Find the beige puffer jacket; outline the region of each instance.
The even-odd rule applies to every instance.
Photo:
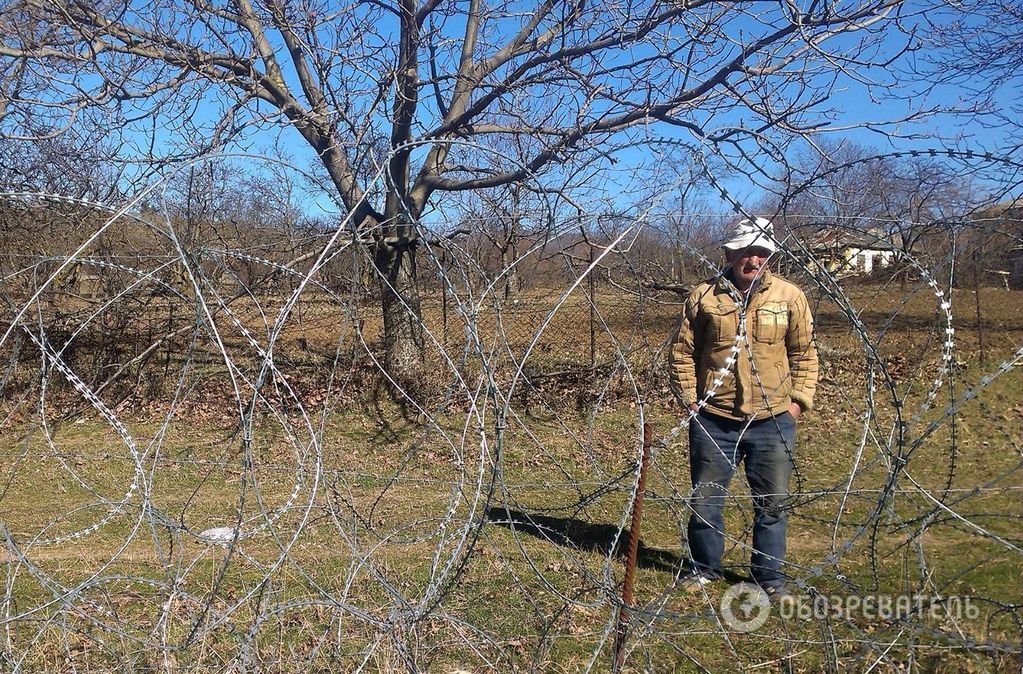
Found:
[[[818,374],[818,361],[813,336],[812,316],[804,293],[792,283],[767,270],[748,299],[745,314],[745,328],[749,338],[737,344],[736,335],[739,328],[740,309],[727,289],[731,283],[723,278],[703,282],[690,292],[673,339],[669,357],[673,387],[687,405],[702,400],[706,392],[713,390],[706,409],[714,414],[738,420],[767,418],[785,411],[793,400],[804,410],[811,410]],[[752,345],[752,363],[750,358],[748,345]]]

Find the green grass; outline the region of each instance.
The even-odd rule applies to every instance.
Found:
[[[498,486],[491,502],[563,524],[569,533],[549,539],[493,522],[477,525],[497,448],[492,409],[480,430],[458,403],[439,413],[435,425],[381,397],[347,398],[313,421],[316,446],[296,413],[279,420],[263,409],[254,425],[247,455],[231,416],[196,412],[175,416],[163,428],[160,400],[143,411],[125,407],[118,412],[142,453],[149,509],[142,511],[138,492],[96,532],[54,545],[31,545],[34,537],[66,537],[105,516],[133,478],[134,466],[123,440],[91,413],[51,425],[52,445],[35,423],[31,407],[0,434],[0,521],[30,563],[19,563],[5,552],[6,616],[33,612],[10,624],[7,658],[22,658],[25,671],[77,668],[92,671],[221,671],[243,653],[258,671],[379,670],[405,671],[409,659],[426,671],[581,671],[594,657],[596,671],[609,670],[612,634],[603,644],[623,577],[621,560],[608,558],[608,542],[626,516],[637,443],[637,408],[620,387],[594,412],[594,396],[579,396],[572,384],[551,383],[531,392],[504,430]],[[858,530],[880,501],[893,460],[884,447],[896,413],[879,385],[875,418],[857,464],[866,380],[862,347],[827,303],[818,308],[823,367],[817,410],[801,421],[797,454],[799,500],[790,520],[789,559],[803,579],[825,595],[855,592],[880,596],[939,591],[980,601],[984,617],[956,625],[927,617],[899,623],[853,618],[830,625],[772,616],[764,628],[748,635],[720,630],[717,607],[728,583],[713,584],[705,597],[674,590],[672,565],[681,557],[689,480],[685,436],[660,449],[649,477],[642,528],[643,564],[636,575],[636,606],[627,671],[861,671],[879,661],[874,671],[1019,671],[1019,631],[1003,604],[1023,604],[1019,546],[1023,479],[1020,460],[1023,384],[1017,368],[988,385],[957,417],[954,465],[949,421],[915,448],[871,528]],[[931,340],[933,306],[919,295],[906,305],[880,345],[907,410],[921,405],[941,349]],[[985,292],[985,302],[1008,308],[986,331],[987,368],[978,364],[978,344],[967,323],[957,326],[956,392],[974,384],[1021,342],[1020,293]],[[653,369],[639,376],[654,383],[645,411],[659,438],[678,421]],[[195,538],[205,528],[229,525],[240,517],[256,532],[231,553]],[[852,294],[869,329],[878,330],[893,310],[870,289]],[[746,575],[748,537],[728,543],[725,564],[737,577]],[[738,536],[748,524],[749,508],[731,504],[726,513],[727,531]],[[951,398],[945,387],[910,435],[939,417]],[[666,308],[646,323],[651,334],[666,333],[672,316]],[[66,605],[61,597],[84,582],[90,586]],[[1015,645],[1016,653],[985,649],[987,642]],[[843,487],[855,464],[857,469],[848,498]],[[442,575],[443,595],[426,595]],[[294,498],[297,463],[306,471]],[[464,527],[479,538],[463,546]],[[428,616],[414,623],[407,618],[427,608]],[[172,582],[176,598],[164,607]]]

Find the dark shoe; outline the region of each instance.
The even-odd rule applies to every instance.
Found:
[[[794,597],[785,584],[774,584],[776,585],[761,586],[763,590],[768,596],[773,601],[780,603],[794,600]]]

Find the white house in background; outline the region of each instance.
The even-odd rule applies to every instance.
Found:
[[[881,230],[858,231],[836,227],[811,227],[806,226],[795,228],[795,233],[811,253],[810,265],[825,269],[838,277],[869,274],[893,265],[899,258],[899,249],[891,243],[890,237]]]
[[[896,260],[896,251],[892,248],[882,249],[871,247],[869,243],[867,247],[850,246],[847,251],[846,266],[853,270],[851,273],[859,273],[870,274],[875,268],[882,269],[891,265]]]

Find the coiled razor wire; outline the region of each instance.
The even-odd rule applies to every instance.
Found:
[[[0,193],[29,216],[55,204],[103,221],[64,253],[10,256],[3,277],[3,485],[0,495],[4,560],[1,660],[12,672],[49,669],[201,671],[213,670],[604,671],[611,666],[625,528],[636,495],[642,425],[654,423],[656,439],[625,665],[638,670],[928,670],[939,657],[972,667],[1019,670],[1023,635],[1019,479],[1023,472],[1019,365],[1023,360],[1023,325],[1009,321],[997,366],[979,372],[957,348],[953,292],[937,273],[955,264],[955,250],[936,264],[904,253],[897,273],[872,285],[850,286],[821,264],[805,241],[793,234],[775,241],[816,310],[844,322],[815,332],[823,363],[817,410],[801,423],[790,494],[790,552],[782,568],[796,594],[808,598],[925,595],[928,604],[880,617],[835,612],[792,619],[776,614],[762,633],[738,631],[722,611],[722,585],[685,593],[690,484],[684,434],[698,413],[680,408],[665,388],[665,349],[682,297],[656,296],[628,273],[657,204],[639,209],[580,266],[573,257],[565,286],[520,295],[544,315],[525,341],[512,335],[525,314],[499,292],[505,276],[545,251],[570,248],[598,216],[564,218],[548,203],[542,217],[555,225],[494,275],[462,245],[414,219],[423,285],[423,369],[412,379],[389,370],[381,356],[378,310],[359,276],[376,270],[364,243],[373,236],[346,217],[321,237],[304,267],[287,264],[272,248],[184,242],[168,213],[140,215],[137,204],[167,188],[169,177],[124,203],[107,205],[52,194]],[[748,488],[738,481],[726,492],[726,570],[731,581],[746,580],[753,512]],[[540,352],[577,347],[580,309],[592,316],[602,349],[601,360],[550,376],[534,365]],[[695,407],[703,409],[745,352],[749,332],[743,301],[736,295],[739,328],[727,360]],[[61,289],[75,268],[117,283],[97,301],[70,299]],[[104,256],[95,245],[143,232],[149,251]],[[612,268],[619,295],[611,309],[583,282]],[[1019,167],[1011,158],[943,150],[925,155]],[[981,607],[980,617],[926,611],[952,598]],[[721,265],[686,241],[677,242],[715,278]],[[147,342],[130,352],[128,325],[148,325]],[[261,268],[273,286],[242,278],[236,264]],[[923,324],[911,329],[922,288],[932,299]],[[738,217],[757,220],[707,172]],[[443,298],[443,326],[431,301],[433,286]],[[1010,245],[1021,245],[1018,227],[999,232]],[[116,352],[110,363],[100,360],[102,343]]]

